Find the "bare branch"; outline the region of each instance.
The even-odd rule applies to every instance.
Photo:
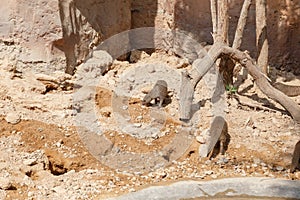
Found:
[[[255,64],[254,60],[245,52],[230,47],[221,43],[214,43],[208,53],[204,58],[200,59],[194,61],[193,66],[193,70],[189,74],[184,76],[184,83],[187,83],[186,79],[190,79],[191,83],[189,91],[185,93],[181,97],[182,99],[180,100],[183,105],[191,105],[191,102],[193,98],[194,90],[192,90],[213,65],[218,58],[221,54],[225,54],[229,56],[238,62],[249,71],[249,74],[253,77],[255,82],[262,92],[266,94],[270,98],[278,102],[291,114],[293,118],[296,122],[300,123],[300,107],[291,99],[286,95],[280,91],[274,88],[269,82],[265,74],[263,74]],[[189,119],[190,111],[190,106],[188,106],[181,110],[180,115],[182,119]],[[182,91],[186,88],[186,84],[183,84],[181,90]]]
[[[249,8],[251,4],[251,0],[244,0],[243,6],[241,12],[238,22],[237,28],[236,29],[235,36],[232,47],[235,49],[239,49],[242,41],[243,32],[246,24],[248,12]]]
[[[257,64],[260,68],[263,73],[267,75],[268,57],[268,48],[267,31],[267,27],[266,8],[266,0],[256,0],[256,43],[258,55],[257,60]]]
[[[271,86],[266,77],[259,69],[254,63],[253,59],[246,53],[226,46],[224,46],[223,51],[223,53],[230,55],[232,58],[236,60],[248,70],[250,75],[253,77],[255,82],[262,92],[264,93],[270,98],[280,103],[292,116],[295,121],[299,123],[300,121],[300,107],[291,99],[286,95],[280,91]]]
[[[216,40],[218,40],[218,42],[222,42],[228,44],[228,28],[229,24],[228,9],[228,0],[218,0],[218,18],[217,31],[217,36]]]
[[[216,0],[210,0],[211,14],[212,22],[213,30],[212,34],[214,41],[215,39],[215,37],[217,33],[217,17]]]
[[[180,119],[183,120],[189,120],[191,116],[191,107],[195,88],[198,83],[202,78],[209,70],[213,66],[217,59],[220,55],[222,51],[222,44],[220,43],[214,43],[211,47],[206,56],[198,59],[193,62],[193,68],[188,74],[184,73],[182,73],[181,85],[180,92],[180,103],[181,107],[180,112]]]

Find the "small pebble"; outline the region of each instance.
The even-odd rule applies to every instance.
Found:
[[[266,167],[268,165],[266,163],[262,162],[261,165],[262,167]]]
[[[297,179],[300,179],[300,171],[296,172],[294,174]]]
[[[205,165],[209,165],[213,162],[211,160],[207,160],[206,162],[205,160]]]
[[[33,197],[34,196],[34,192],[30,191],[29,191],[27,195],[29,196],[27,197]]]
[[[210,170],[203,172],[207,175],[210,175],[214,173],[212,170]]]
[[[138,128],[142,126],[142,124],[140,123],[134,123],[134,127],[137,127]]]
[[[250,165],[254,168],[255,168],[259,165],[255,164]]]
[[[200,144],[205,144],[206,142],[205,138],[202,136],[197,136],[196,139]]]
[[[223,157],[221,158],[217,161],[217,164],[224,164],[228,163],[229,160],[227,158]]]
[[[281,166],[277,166],[276,169],[278,171],[283,171],[285,169]]]
[[[212,173],[211,178],[216,179],[218,176],[215,174],[213,174]]]
[[[8,190],[12,188],[13,186],[11,182],[8,178],[0,178],[0,189],[4,190]]]
[[[254,158],[253,161],[256,165],[257,164],[261,163],[261,160],[258,158]]]
[[[16,124],[20,122],[21,120],[20,116],[19,115],[19,114],[12,112],[11,112],[7,114],[5,118],[6,121],[11,124]]]
[[[31,166],[37,164],[37,160],[34,158],[30,159],[27,159],[23,161],[23,164],[29,166]]]

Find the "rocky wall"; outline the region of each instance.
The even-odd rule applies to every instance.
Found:
[[[20,55],[19,54],[17,59],[25,63],[44,62],[48,63],[61,57],[63,57],[63,52],[53,49],[52,43],[62,37],[62,32],[58,9],[58,5],[56,0],[41,0],[37,1],[29,0],[1,0],[0,17],[0,40],[6,42],[11,43],[20,44],[22,48]]]
[[[152,26],[154,23],[156,27],[165,28],[173,28],[186,31],[194,38],[200,42],[204,42],[212,43],[211,31],[212,33],[212,27],[210,11],[210,0],[172,0],[174,1],[160,0],[152,1],[152,5],[148,6],[150,1],[144,0],[136,4],[132,4],[134,11],[136,7],[139,12],[131,14],[134,20],[133,27],[146,26]],[[300,0],[267,0],[267,18],[267,27],[269,42],[269,60],[271,66],[300,74],[300,50],[299,46],[300,42]],[[253,57],[257,57],[255,42],[255,4],[250,7],[247,24],[245,28],[243,41],[241,49],[250,51]],[[229,37],[231,44],[233,40],[236,27],[243,1],[239,0],[229,0],[229,12],[230,18]],[[155,17],[151,16],[151,20],[146,21],[150,13],[156,13]],[[144,4],[142,2],[148,2]]]
[[[111,36],[131,28],[148,27],[154,27],[168,29],[177,29],[186,31],[191,36],[201,42],[212,43],[211,32],[212,31],[209,0],[113,0],[107,1],[101,0],[2,0],[0,10],[0,38],[4,45],[18,44],[21,48],[18,58],[23,63],[47,63],[51,69],[53,63],[65,66],[65,62],[59,62],[66,60],[71,70],[84,61],[92,47]],[[270,65],[299,73],[300,53],[299,45],[300,41],[300,0],[268,0],[268,33],[270,49],[269,53]],[[241,49],[250,51],[252,56],[256,57],[255,36],[255,6],[251,5],[248,20]],[[230,19],[229,36],[232,43],[243,0],[237,0],[230,0]],[[4,58],[4,53],[0,53],[0,57]]]
[[[73,74],[75,67],[83,62],[87,57],[92,48],[97,45],[102,41],[116,34],[130,29],[131,23],[130,0],[112,0],[108,1],[92,0],[59,0],[59,8],[63,31],[63,48],[66,55],[67,66],[66,73]]]
[[[90,45],[98,40],[103,40],[117,33],[130,29],[131,25],[130,1],[126,0],[111,0],[109,1],[97,0],[8,0],[2,0],[0,10],[0,33],[1,49],[0,58],[8,60],[8,62],[19,62],[22,67],[30,63],[45,63],[49,69],[62,69],[71,66],[71,70],[85,59],[91,48]],[[10,48],[11,45],[16,45],[18,48]]]

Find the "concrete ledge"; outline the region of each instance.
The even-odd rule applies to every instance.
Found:
[[[258,199],[263,198],[274,198],[278,199],[283,198],[287,198],[300,199],[300,181],[296,181],[270,178],[254,178],[231,178],[208,181],[183,181],[164,186],[153,186],[142,190],[117,197],[109,198],[109,200],[135,200],[139,199],[156,200],[174,200],[207,197],[211,199],[227,198],[234,199],[243,197],[244,198]]]

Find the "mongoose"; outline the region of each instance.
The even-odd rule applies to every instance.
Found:
[[[162,80],[158,80],[151,91],[144,97],[143,102],[144,105],[149,105],[150,103],[153,99],[155,100],[155,104],[157,103],[157,99],[159,99],[159,107],[162,107],[162,105],[165,99],[167,98],[168,94],[167,85],[166,81]]]
[[[212,159],[211,158],[216,152],[217,154],[216,150],[219,142],[219,151],[223,156],[224,154],[226,149],[227,149],[230,138],[230,135],[228,133],[228,127],[227,122],[225,122],[220,136],[217,143],[216,144],[210,153],[209,152],[208,159]]]
[[[296,168],[300,169],[300,139],[295,146],[295,148],[293,154],[292,161],[290,169],[290,172],[293,173],[296,169]]]
[[[274,82],[276,83],[272,83],[272,86],[279,90],[288,96],[290,96],[291,97],[300,95],[300,86],[287,85],[279,82]]]

